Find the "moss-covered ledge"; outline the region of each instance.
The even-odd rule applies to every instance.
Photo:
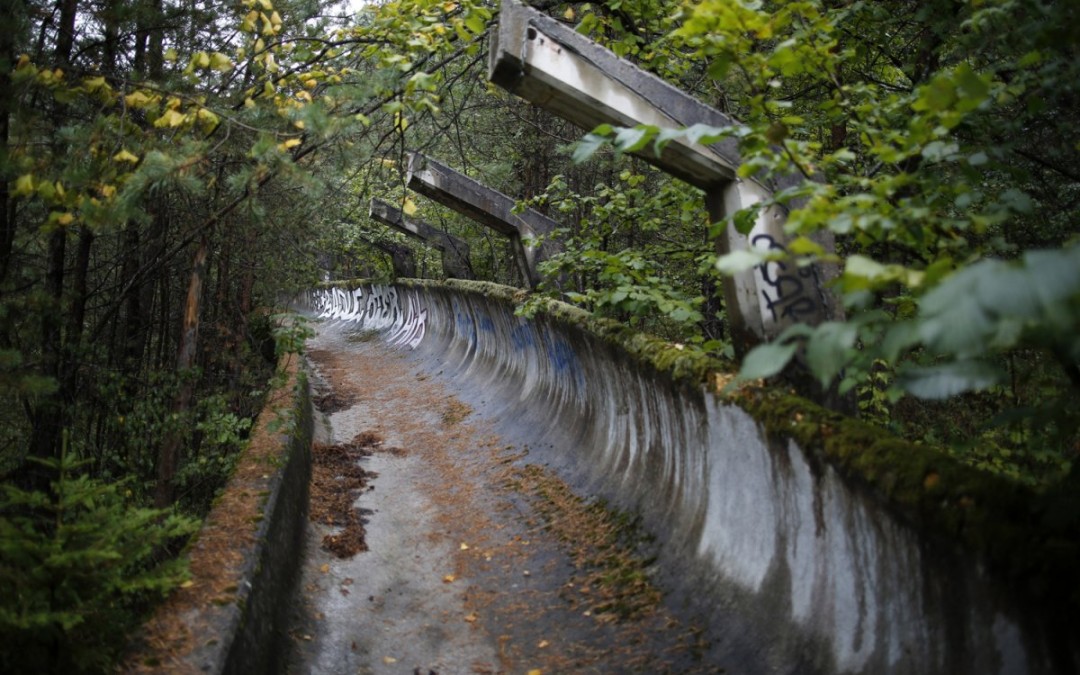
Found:
[[[879,428],[823,408],[807,400],[775,388],[757,386],[741,388],[728,399],[749,412],[772,436],[791,438],[809,455],[826,461],[846,477],[867,487],[887,506],[920,531],[956,543],[989,564],[996,574],[1018,591],[1074,615],[1080,607],[1080,492],[1076,470],[1062,483],[1040,491],[995,474],[974,468],[937,448],[906,442]]]
[[[283,381],[274,388],[256,422],[251,437],[222,495],[217,499],[200,532],[187,549],[192,579],[165,601],[137,635],[125,664],[126,672],[213,673],[274,673],[283,635],[289,596],[297,576],[307,511],[313,426],[308,385],[296,354],[284,356],[278,368]]]

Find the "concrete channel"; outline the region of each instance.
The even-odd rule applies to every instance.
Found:
[[[483,397],[468,404],[453,391],[438,371],[345,322],[325,322],[308,345],[315,399],[332,402],[316,422],[316,462],[321,447],[345,444],[360,435],[377,440],[359,464],[372,475],[354,504],[363,515],[366,550],[341,558],[322,548],[321,541],[341,528],[318,522],[311,523],[290,639],[289,673],[490,673],[723,672],[722,665],[703,658],[701,628],[660,602],[660,593],[647,585],[618,588],[602,581],[602,551],[583,552],[583,542],[561,541],[568,532],[606,542],[604,524],[566,527],[566,522],[601,515],[602,508],[566,495],[558,478],[530,461],[530,449],[519,441],[536,433],[524,427],[518,435],[496,431]],[[566,498],[563,503],[547,494],[555,489]],[[611,606],[619,601],[633,605],[626,611]],[[555,513],[565,523],[550,528]],[[625,558],[635,559],[636,551],[625,550]]]
[[[712,372],[666,345],[554,304],[530,319],[515,314],[518,291],[475,282],[339,284],[314,291],[299,304],[321,321],[311,357],[323,386],[346,404],[329,416],[324,442],[333,446],[368,432],[381,443],[361,462],[377,474],[356,504],[366,516],[368,550],[347,561],[330,560],[316,548],[325,531],[313,530],[301,591],[305,609],[292,630],[294,672],[435,672],[1076,673],[1080,652],[1073,630],[1076,606],[1067,596],[1036,589],[1075,586],[1076,519],[1061,518],[1077,500],[1069,494],[1039,496],[781,392],[762,391],[734,402],[716,394]],[[642,592],[622,595],[598,580],[587,542],[604,527],[617,531],[618,559],[621,579]],[[561,526],[602,510],[611,522],[583,532]],[[554,505],[578,508],[573,518]]]

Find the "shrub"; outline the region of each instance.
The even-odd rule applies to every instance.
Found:
[[[48,490],[27,490],[11,485],[0,486],[0,672],[105,672],[123,647],[127,635],[152,601],[159,599],[186,578],[185,562],[175,556],[175,547],[198,527],[195,520],[133,504],[124,483],[107,483],[79,473],[82,462],[73,461],[66,453],[59,459],[40,462],[55,476]]]

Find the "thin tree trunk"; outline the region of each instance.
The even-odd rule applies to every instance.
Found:
[[[206,276],[209,253],[209,236],[204,233],[200,239],[193,261],[185,305],[175,371],[183,379],[171,410],[173,416],[183,418],[191,408],[195,391],[195,379],[190,372],[197,356],[202,291]],[[175,479],[179,464],[180,452],[186,437],[182,429],[175,428],[166,435],[159,452],[155,504],[159,509],[173,505],[176,497]]]

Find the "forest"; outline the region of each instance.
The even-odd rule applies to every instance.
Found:
[[[325,279],[393,279],[406,259],[417,278],[449,277],[439,253],[368,218],[370,200],[379,199],[468,245],[468,277],[525,287],[508,239],[406,188],[407,153],[430,156],[554,219],[559,252],[542,262],[535,297],[560,299],[725,362],[741,382],[769,378],[811,392],[831,391],[851,412],[896,434],[1038,489],[1080,479],[1080,36],[1080,4],[1063,0],[535,0],[529,4],[735,120],[726,127],[580,129],[488,83],[487,56],[501,7],[492,0],[396,0],[351,4],[310,0],[2,0],[5,29],[0,34],[0,646],[0,670],[108,671],[146,609],[186,578],[179,553],[227,478],[274,378],[278,355],[303,348],[304,325],[282,319],[285,300]],[[721,289],[725,276],[773,263],[836,268],[829,286],[844,310],[817,325],[792,324],[773,341],[748,349],[734,340]],[[711,222],[702,191],[651,166],[640,156],[677,139],[706,143],[734,139],[742,159],[739,176],[789,185],[720,222]],[[772,206],[786,212],[787,250],[719,252],[717,239]]]

